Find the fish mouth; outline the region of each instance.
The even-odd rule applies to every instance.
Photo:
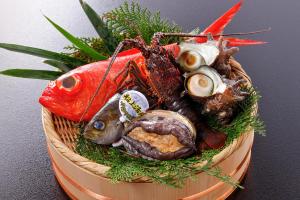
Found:
[[[43,94],[42,94],[39,99],[39,103],[45,108],[49,110],[50,112],[57,113],[57,109],[58,110],[60,106],[56,103],[54,98],[50,96]]]
[[[44,107],[50,110],[55,106],[55,102],[53,98],[50,94],[47,94],[47,92],[43,92],[39,99],[39,103]]]
[[[87,129],[89,130],[85,130],[84,133],[84,137],[91,140],[96,141],[97,141],[97,139],[104,137],[105,137],[105,133],[98,131],[96,131],[92,129]]]
[[[45,96],[41,96],[39,99],[39,102],[42,106],[47,108],[49,105],[49,100],[48,102],[49,98],[50,97]]]

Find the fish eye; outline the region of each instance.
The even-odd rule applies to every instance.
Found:
[[[73,76],[69,76],[65,78],[62,80],[62,87],[67,88],[65,89],[70,89],[74,87],[76,83],[76,81],[74,77]]]
[[[104,130],[105,128],[105,123],[103,121],[99,120],[98,120],[93,123],[93,127],[98,130]]]
[[[201,97],[206,97],[212,95],[214,88],[214,83],[212,79],[208,76],[204,74],[198,73],[194,75],[193,75],[187,80],[186,87],[188,91],[188,93],[194,96]]]
[[[203,58],[200,54],[195,51],[185,51],[180,55],[178,59],[179,61],[180,66],[182,67],[184,71],[189,72],[194,71],[200,67],[203,62]]]
[[[69,95],[77,93],[80,90],[82,83],[80,76],[77,74],[73,74],[71,75],[64,75],[60,77],[60,78],[56,80],[56,84],[58,88],[61,92],[67,93]]]

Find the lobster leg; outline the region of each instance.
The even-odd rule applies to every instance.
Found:
[[[131,61],[128,61],[124,68],[118,73],[114,79],[115,83],[117,79],[122,75],[122,77],[119,83],[117,84],[119,85],[117,90],[124,87],[125,85],[125,88],[127,84],[126,80],[128,77],[128,75],[133,75],[137,86],[139,86],[142,90],[147,91],[148,91],[148,87],[147,86],[144,82],[141,77],[142,77],[141,72],[137,65],[135,61],[129,60]]]
[[[147,58],[151,53],[148,48],[144,41],[141,37],[137,37],[136,39],[125,39],[124,41],[120,42],[112,56],[110,60],[110,62],[101,80],[97,85],[97,87],[94,93],[90,99],[79,121],[81,122],[86,114],[90,108],[95,98],[100,90],[110,71],[112,67],[114,62],[116,59],[118,54],[122,49],[124,47],[135,48],[139,49],[144,57]]]
[[[210,35],[215,38],[218,38],[222,36],[236,36],[249,35],[261,33],[270,31],[271,29],[269,28],[267,29],[263,29],[256,31],[246,32],[242,32],[226,34],[215,34],[213,35],[208,32],[205,34],[199,34],[181,33],[167,33],[159,32],[155,33],[152,39],[151,44],[153,46],[159,45],[160,43],[160,39],[164,38],[165,37],[170,37],[174,36],[179,37],[189,37],[202,38],[206,38]]]

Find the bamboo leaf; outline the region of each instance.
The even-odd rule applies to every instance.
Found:
[[[55,23],[50,19],[46,16],[44,17],[61,33],[71,42],[81,50],[87,54],[91,57],[96,60],[102,60],[107,59],[107,57],[102,55],[88,45],[72,35],[61,27]]]
[[[46,60],[42,62],[44,62],[44,63],[59,69],[63,71],[63,72],[67,72],[75,68],[71,66],[61,62],[54,60]]]
[[[21,45],[4,43],[0,43],[0,48],[6,49],[7,50],[16,52],[23,53],[44,58],[50,59],[58,61],[72,65],[73,67],[77,67],[86,64],[85,62],[75,58],[69,56],[54,52],[37,48],[30,47]]]
[[[82,0],[79,0],[82,7],[87,16],[94,27],[99,36],[102,38],[106,47],[111,53],[114,52],[115,49],[118,44],[118,42],[116,38],[114,37],[112,32],[108,27],[107,25],[95,11],[95,10],[91,8],[89,4]]]
[[[22,78],[38,79],[49,80],[54,80],[56,79],[63,74],[62,72],[54,71],[42,70],[24,69],[10,69],[8,70],[0,71],[0,74],[10,76]]]

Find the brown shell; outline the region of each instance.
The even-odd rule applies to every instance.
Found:
[[[126,128],[126,132],[123,138],[123,144],[126,149],[129,153],[150,159],[167,160],[185,157],[192,154],[195,150],[196,129],[192,123],[185,117],[175,112],[164,110],[153,110],[148,112],[141,117],[136,119]],[[147,123],[147,122],[151,123],[152,129],[147,129],[140,123]],[[171,128],[179,128],[179,131],[175,131]],[[169,124],[173,122],[175,124]],[[164,120],[166,121],[159,121]],[[156,124],[161,123],[158,125]]]

